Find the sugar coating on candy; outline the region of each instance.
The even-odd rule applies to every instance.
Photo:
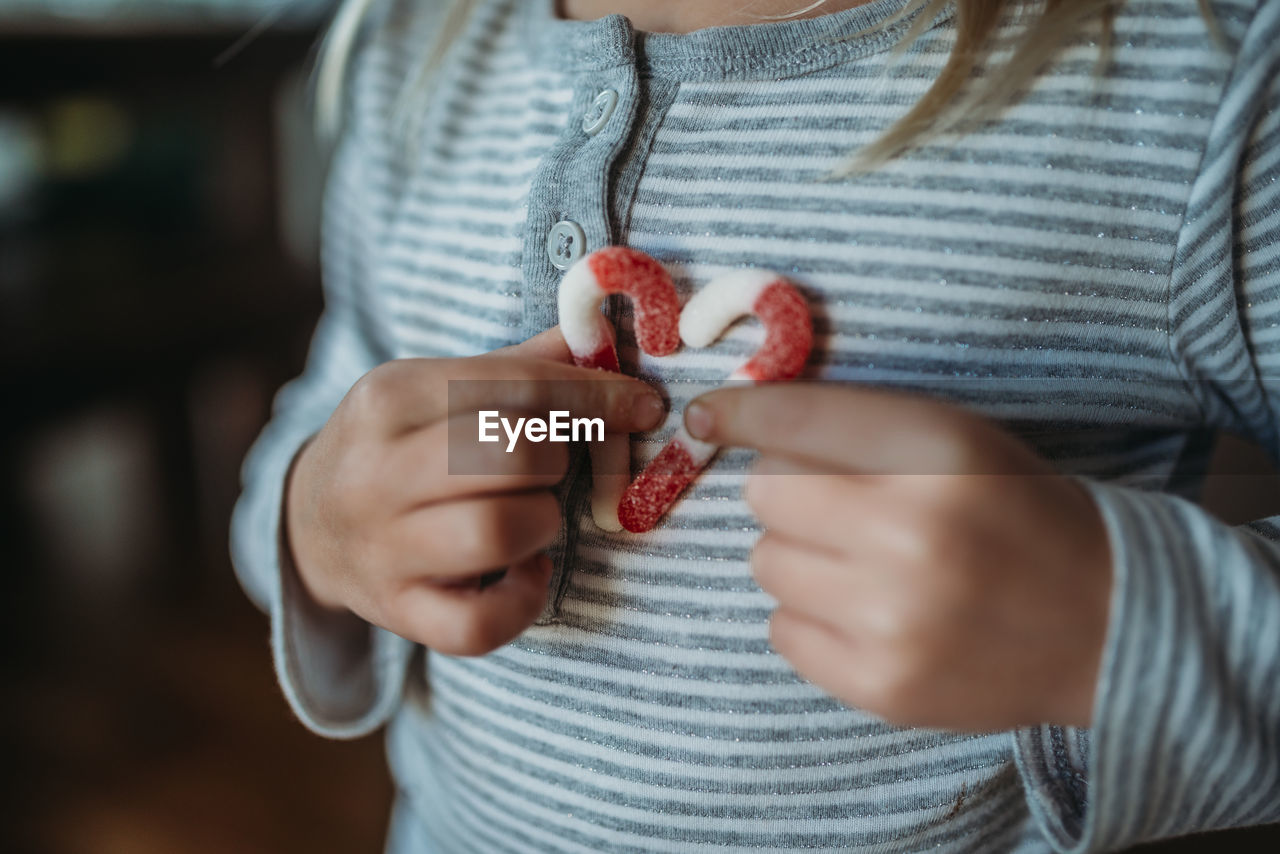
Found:
[[[611,353],[615,350],[614,333],[611,325],[599,310],[600,302],[605,296],[596,283],[591,268],[580,262],[567,272],[561,283],[558,295],[558,310],[561,332],[570,351],[578,364],[583,365],[585,361],[598,360],[601,351],[607,350]]]
[[[755,302],[767,287],[781,279],[774,273],[749,269],[735,271],[714,279],[695,292],[682,310],[679,320],[679,333],[685,343],[694,347],[708,347],[717,339],[738,319],[754,312]]]
[[[706,462],[697,462],[680,441],[672,441],[652,460],[626,490],[618,507],[618,516],[623,528],[632,533],[642,533],[651,530],[666,511],[697,476]]]
[[[673,353],[680,346],[678,297],[669,275],[657,261],[641,252],[624,247],[610,247],[590,254],[567,272],[560,286],[558,304],[561,331],[577,366],[618,373],[620,369],[613,326],[600,312],[600,303],[608,294],[621,293],[630,297],[634,308],[637,343],[644,352],[659,356]],[[604,441],[590,445],[593,473],[592,496],[592,516],[597,526],[606,531],[621,531],[618,509],[627,486],[626,477],[615,473],[626,471],[629,458],[629,441],[626,436],[608,435]]]
[[[792,284],[775,274],[746,269],[716,279],[697,292],[685,306],[680,317],[680,335],[691,346],[709,346],[741,317],[755,314],[766,330],[764,343],[744,365],[732,373],[730,379],[746,379],[754,382],[785,381],[798,376],[809,358],[813,341],[812,321],[806,300]],[[625,492],[618,511],[622,526],[635,534],[651,530],[716,453],[716,446],[692,438],[682,427]]]
[[[758,382],[790,380],[799,375],[807,362],[812,349],[813,336],[811,315],[805,299],[795,288],[784,280],[775,280],[764,288],[754,302],[753,311],[765,326],[766,336],[764,344],[739,371]]]
[[[657,261],[644,253],[625,247],[609,247],[592,253],[570,268],[561,282],[558,297],[559,322],[562,334],[577,365],[619,371],[613,325],[600,313],[600,304],[607,295],[616,293],[628,296],[633,303],[637,342],[641,350],[653,356],[669,355],[680,347],[678,297],[669,274]]]
[[[754,270],[740,270],[715,279],[694,294],[684,308],[680,318],[680,334],[685,342],[694,347],[708,347],[737,320],[746,315],[757,315],[765,329],[765,340],[750,360],[734,373],[733,378],[753,380],[759,382],[792,379],[802,371],[811,351],[813,341],[812,322],[807,302],[791,283],[773,273]]]
[[[593,253],[583,260],[593,273],[598,286],[605,294],[620,293],[630,296],[634,307],[637,344],[644,353],[655,356],[664,356],[675,352],[680,346],[678,319],[680,311],[676,291],[669,275],[659,262],[642,252],[625,247],[610,247]]]
[[[677,351],[682,339],[693,346],[709,346],[742,316],[756,315],[765,328],[765,341],[752,357],[729,378],[761,382],[790,380],[802,373],[813,346],[812,320],[806,300],[786,279],[764,271],[742,270],[720,277],[699,290],[681,312],[671,278],[656,260],[638,250],[614,246],[590,254],[567,272],[559,293],[560,327],[577,365],[619,372],[614,329],[598,310],[605,295],[616,293],[628,294],[634,307],[637,344],[645,352],[659,357]],[[634,534],[650,531],[711,459],[717,448],[692,438],[682,427],[667,445],[625,489],[612,514],[618,477],[599,478],[593,485],[593,518],[605,530],[616,530],[618,524]],[[616,448],[592,447],[593,470],[604,470],[600,464],[618,452]]]

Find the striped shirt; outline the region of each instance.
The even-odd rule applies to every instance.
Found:
[[[403,800],[390,847],[397,851],[1104,851],[1171,834],[1280,820],[1280,517],[1233,528],[1191,503],[1217,430],[1241,431],[1280,455],[1280,2],[1256,0],[1214,2],[1225,43],[1216,45],[1193,0],[1129,0],[1117,18],[1113,60],[1099,75],[1089,32],[1057,54],[1018,104],[971,134],[935,141],[868,175],[830,180],[851,152],[901,116],[935,78],[956,36],[948,11],[902,56],[891,50],[906,23],[886,23],[900,3],[886,0],[821,17],[676,34],[638,34],[620,15],[589,22],[556,19],[553,0],[483,0],[445,56],[411,150],[391,132],[396,95],[418,68],[439,14],[436,3],[398,2],[373,25],[353,68],[348,122],[329,181],[325,221],[325,309],[304,375],[280,392],[274,417],[250,456],[232,533],[237,570],[246,589],[271,615],[274,654],[284,691],[304,724],[327,736],[354,737],[389,723],[389,758]],[[799,677],[767,643],[772,600],[752,582],[747,559],[760,529],[738,494],[744,454],[728,452],[650,534],[605,534],[572,505],[544,619],[507,646],[479,659],[442,657],[376,628],[369,648],[344,648],[309,609],[279,545],[282,486],[290,460],[359,376],[389,358],[476,355],[553,326],[559,272],[548,259],[547,233],[564,218],[580,224],[591,247],[626,243],[663,261],[684,296],[725,271],[758,266],[791,276],[815,305],[819,345],[810,373],[822,381],[894,384],[953,400],[999,421],[1088,486],[1104,517],[1115,561],[1110,621],[1091,730],[1045,726],[981,735],[899,728],[837,702]],[[739,324],[717,346],[654,359],[637,351],[625,306],[618,314],[623,367],[667,389],[673,411],[732,371],[760,340],[754,324]],[[618,109],[597,136],[583,133],[583,118],[602,89],[619,93]],[[638,463],[654,455],[675,422],[633,443]],[[1016,38],[1024,8],[1004,22],[1001,39]]]

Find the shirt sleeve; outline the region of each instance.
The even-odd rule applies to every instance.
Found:
[[[284,485],[297,452],[325,423],[357,378],[391,357],[374,312],[375,301],[370,297],[370,274],[390,202],[385,164],[391,161],[378,135],[364,128],[378,126],[375,118],[381,111],[369,75],[383,59],[365,54],[353,74],[350,120],[331,164],[324,204],[322,247],[325,310],[314,334],[305,372],[278,392],[271,420],[247,457],[242,472],[243,490],[233,513],[231,539],[233,561],[240,582],[251,598],[270,615],[272,653],[280,684],[295,714],[312,730],[330,737],[359,737],[385,723],[400,702],[408,660],[414,648],[410,642],[349,615],[334,616],[315,605],[301,585],[283,537],[282,515]]]
[[[1181,498],[1093,482],[1088,485],[1105,521],[1115,564],[1108,633],[1089,731],[1048,726],[1022,729],[1015,734],[1016,754],[1033,815],[1057,851],[1112,851],[1155,838],[1280,820],[1280,515],[1232,528]],[[1248,433],[1280,460],[1280,112],[1280,3],[1262,3],[1243,39],[1190,199],[1171,284],[1171,341],[1210,423]]]

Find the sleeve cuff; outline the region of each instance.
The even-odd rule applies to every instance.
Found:
[[[1043,725],[1015,732],[1015,754],[1032,815],[1055,850],[1067,853],[1109,851],[1163,837],[1267,821],[1280,810],[1280,760],[1268,746],[1268,733],[1274,736],[1280,691],[1274,678],[1275,650],[1280,642],[1280,574],[1276,573],[1277,555],[1247,533],[1219,523],[1198,507],[1176,497],[1084,481],[1104,518],[1112,550],[1114,575],[1107,634],[1090,730]]]
[[[289,704],[304,725],[320,735],[335,738],[358,738],[375,730],[387,722],[399,704],[414,644],[390,632],[373,626],[348,613],[336,614],[325,611],[312,601],[283,553],[280,570],[281,591],[277,606],[272,612],[271,645],[278,678]]]
[[[324,737],[355,738],[366,735],[387,722],[399,704],[414,643],[348,614],[335,615],[315,604],[300,582],[284,541],[282,520],[284,484],[294,455],[286,453],[254,461],[254,491],[237,505],[234,520],[237,570],[248,593],[270,614],[271,646],[277,676],[290,707],[305,726]],[[291,443],[296,450],[302,442]]]

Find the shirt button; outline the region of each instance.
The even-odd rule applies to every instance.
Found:
[[[564,220],[555,224],[549,232],[547,243],[548,255],[552,264],[559,270],[567,270],[586,253],[586,237],[582,228],[575,222]]]
[[[619,95],[617,91],[609,89],[599,93],[583,118],[582,129],[589,136],[595,136],[605,127],[615,110],[619,100]]]

